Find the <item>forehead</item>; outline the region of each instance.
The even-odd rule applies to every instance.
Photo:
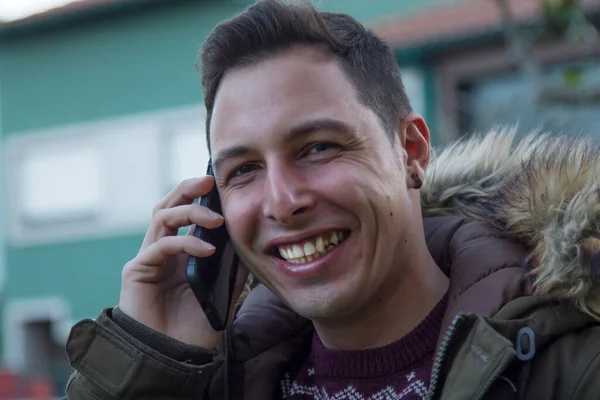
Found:
[[[331,54],[318,48],[304,46],[290,49],[250,65],[234,69],[225,74],[216,96],[211,123],[211,148],[214,153],[225,147],[251,143],[257,146],[272,144],[275,135],[280,135],[301,124],[320,119],[336,119],[351,125],[364,110],[359,102],[354,88],[343,71],[339,61]]]

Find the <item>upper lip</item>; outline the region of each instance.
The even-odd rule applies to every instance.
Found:
[[[311,231],[307,231],[293,235],[281,236],[276,238],[269,241],[265,244],[265,251],[271,251],[274,247],[296,243],[327,233],[343,231],[347,231],[348,229],[335,227],[331,228],[324,228],[316,229]]]

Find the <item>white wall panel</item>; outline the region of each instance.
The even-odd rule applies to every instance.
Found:
[[[203,106],[180,109],[65,127],[39,132],[25,132],[9,137],[5,143],[5,167],[7,191],[7,209],[9,240],[15,247],[77,240],[93,237],[145,232],[155,203],[182,178],[204,175],[208,154],[205,143]]]

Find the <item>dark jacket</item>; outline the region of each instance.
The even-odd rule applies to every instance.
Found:
[[[422,193],[426,240],[431,254],[450,279],[448,305],[438,343],[428,399],[600,399],[600,332],[599,313],[600,241],[600,146],[586,139],[534,137],[512,150],[513,132],[502,132],[457,143],[433,158]],[[278,398],[282,374],[298,368],[309,352],[313,325],[290,310],[261,284],[248,294],[223,340],[222,352],[211,352],[183,345],[134,322],[116,308],[104,310],[96,320],[83,320],[74,326],[67,344],[67,353],[75,370],[66,392],[70,400],[167,399],[253,400]]]

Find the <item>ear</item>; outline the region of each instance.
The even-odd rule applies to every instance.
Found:
[[[413,177],[416,173],[420,178],[421,182],[424,178],[430,159],[430,132],[422,116],[416,113],[411,113],[400,123],[400,131],[402,144],[407,156],[406,161],[407,167],[406,176],[408,187],[418,189],[420,186],[420,182],[416,181]]]

